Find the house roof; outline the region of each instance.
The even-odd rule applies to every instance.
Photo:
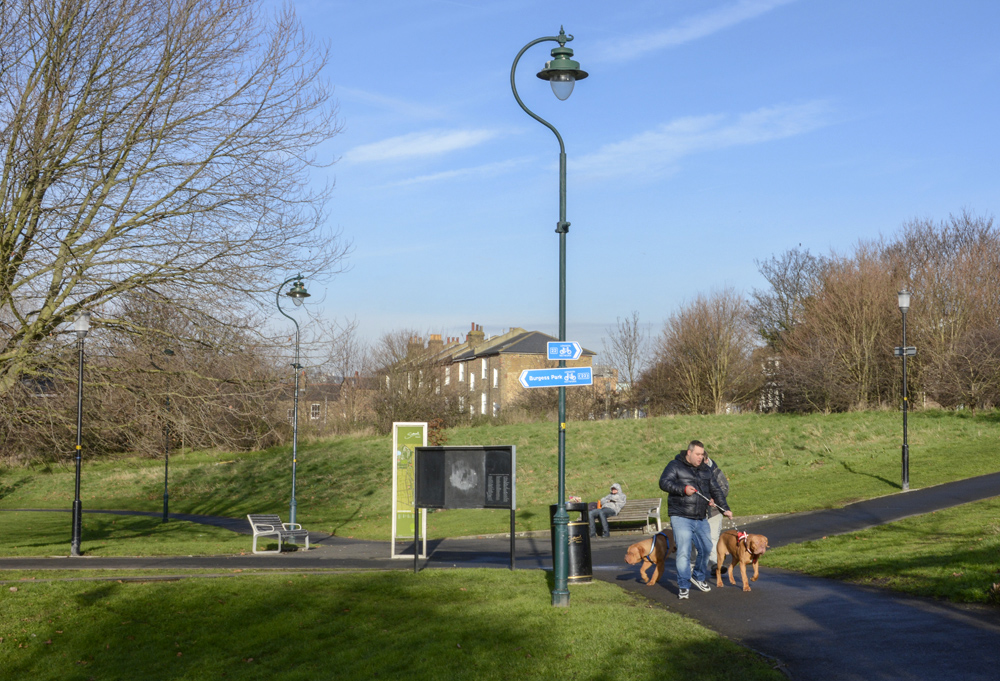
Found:
[[[508,333],[486,341],[485,343],[474,348],[467,348],[462,352],[453,356],[452,361],[464,361],[476,358],[492,356],[503,354],[547,354],[547,343],[557,341],[558,339],[538,331],[527,331],[517,328]],[[592,356],[596,354],[592,351],[584,348],[582,354]]]

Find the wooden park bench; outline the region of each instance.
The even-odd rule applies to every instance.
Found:
[[[301,539],[305,538],[305,549],[309,550],[309,534],[299,523],[282,523],[278,514],[247,514],[253,531],[253,541],[252,550],[254,554],[281,552],[286,538],[296,543]],[[257,550],[258,537],[276,536],[278,543],[278,550]]]
[[[662,531],[660,512],[662,502],[661,498],[637,499],[628,499],[623,509],[617,515],[606,518],[609,524],[609,531],[615,525],[629,523],[636,523],[641,522],[647,526],[651,525],[651,520],[655,520],[656,532]]]

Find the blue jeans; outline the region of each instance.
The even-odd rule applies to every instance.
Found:
[[[608,517],[617,515],[617,511],[606,507],[599,509],[594,509],[589,511],[589,518],[590,532],[591,536],[595,535],[595,517],[599,517],[602,525],[602,533],[605,537],[609,535],[609,528],[607,518]]]
[[[708,559],[710,552],[710,529],[707,519],[695,520],[677,516],[670,516],[670,523],[673,530],[677,549],[675,560],[677,575],[678,589],[689,589],[691,585],[691,578],[704,582],[707,578]],[[691,565],[691,557],[692,541],[697,551],[697,556],[693,571]]]

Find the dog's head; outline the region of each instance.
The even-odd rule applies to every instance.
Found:
[[[769,548],[767,537],[762,535],[753,534],[748,536],[747,541],[749,551],[754,555],[763,555],[768,547]]]
[[[645,555],[645,554],[642,550],[641,542],[632,545],[628,548],[625,557],[625,561],[627,564],[634,565],[641,563]],[[647,551],[648,547],[646,547]]]

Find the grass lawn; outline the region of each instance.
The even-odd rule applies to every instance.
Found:
[[[248,535],[238,535],[228,530],[190,522],[173,520],[163,524],[162,518],[83,513],[81,533],[81,554],[92,556],[213,555],[250,553],[252,538]],[[69,554],[72,534],[72,517],[70,513],[36,512],[4,512],[0,513],[0,522],[4,524],[3,538],[0,542],[0,555],[5,557],[22,556],[64,556]],[[267,539],[260,541],[260,546],[267,547]]]
[[[5,678],[42,680],[223,679],[361,679],[384,678],[470,680],[589,679],[641,681],[700,680],[777,680],[786,678],[760,658],[683,617],[650,604],[646,599],[601,582],[573,589],[573,609],[551,608],[546,574],[540,571],[444,570],[419,573],[274,576],[244,576],[228,579],[191,578],[175,582],[90,582],[18,583],[14,592],[5,586],[0,592],[4,616],[0,623],[0,665]]]
[[[825,577],[888,588],[908,593],[960,602],[1000,604],[1000,497],[930,513],[863,531],[779,548],[767,553],[766,564]]]
[[[665,464],[693,438],[702,439],[729,476],[732,487],[730,503],[738,516],[836,507],[899,490],[901,421],[896,412],[866,412],[850,414],[686,416],[614,421],[570,422],[567,427],[567,493],[592,500],[604,495],[613,480],[632,498],[662,496],[657,481]],[[391,438],[364,436],[300,443],[297,482],[298,520],[308,529],[341,536],[388,540],[390,531]],[[290,447],[250,453],[194,452],[171,456],[170,501],[172,511],[239,517],[251,512],[279,513],[287,520],[291,478]],[[911,487],[916,488],[1000,470],[1000,413],[914,412],[910,417]],[[449,429],[448,444],[511,444],[517,446],[517,530],[548,529],[548,505],[556,500],[557,425],[547,423]],[[104,508],[157,511],[162,508],[163,461],[120,457],[116,460],[84,461],[81,495],[84,509]],[[0,469],[0,508],[70,508],[73,496],[73,465],[69,456],[61,462]],[[510,517],[506,511],[457,511],[429,513],[428,528],[431,537],[456,536],[507,531]],[[10,542],[0,536],[0,556]]]

